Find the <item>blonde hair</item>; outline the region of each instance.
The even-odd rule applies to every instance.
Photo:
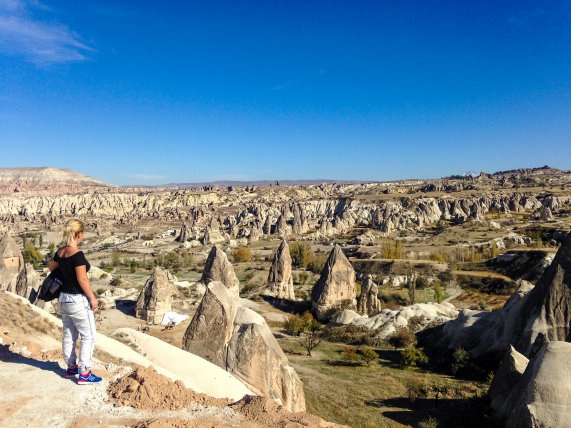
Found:
[[[75,218],[68,221],[63,227],[61,232],[62,240],[62,244],[67,245],[71,243],[79,233],[84,232],[85,227],[83,222],[80,220]]]

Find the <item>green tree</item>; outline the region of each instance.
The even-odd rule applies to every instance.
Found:
[[[315,258],[315,253],[308,244],[295,242],[290,245],[290,253],[292,260],[292,264],[297,268],[307,268],[310,262]]]
[[[411,305],[415,304],[416,290],[416,278],[414,278],[412,273],[408,274],[407,284],[409,300],[409,304]]]
[[[440,281],[436,280],[434,282],[434,298],[437,303],[441,303],[444,300],[444,296],[441,284],[440,285]]]
[[[26,241],[24,248],[22,252],[23,257],[26,263],[37,264],[42,262],[43,258],[41,253],[32,242]]]
[[[428,358],[425,353],[423,349],[415,346],[410,346],[401,351],[401,355],[403,362],[404,366],[409,367],[413,367],[419,364],[428,364]]]

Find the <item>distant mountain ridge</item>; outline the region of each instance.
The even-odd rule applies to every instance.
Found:
[[[25,191],[48,190],[55,190],[63,188],[67,188],[77,190],[78,188],[93,187],[109,188],[115,186],[74,171],[70,169],[61,169],[53,167],[23,167],[19,168],[0,168],[0,193],[15,193]]]

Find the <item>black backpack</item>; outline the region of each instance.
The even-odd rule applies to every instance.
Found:
[[[37,298],[44,301],[50,301],[54,299],[58,298],[61,292],[63,284],[63,280],[61,272],[59,268],[57,268],[50,273],[45,279],[42,284],[39,290]]]

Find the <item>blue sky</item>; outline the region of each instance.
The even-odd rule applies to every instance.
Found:
[[[548,1],[242,1],[84,2],[0,0],[0,167],[49,165],[70,168],[116,184],[183,182],[216,180],[295,179],[323,178],[377,180],[436,177],[457,173],[549,165],[571,170],[571,1]]]

